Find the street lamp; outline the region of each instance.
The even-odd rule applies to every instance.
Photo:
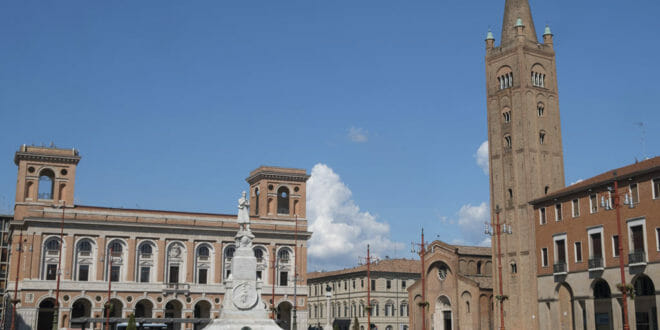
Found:
[[[503,330],[505,329],[503,301],[504,303],[505,297],[503,294],[502,279],[501,245],[501,234],[512,234],[512,230],[510,225],[504,224],[500,225],[500,215],[501,209],[497,204],[495,210],[496,215],[496,219],[495,228],[493,228],[491,224],[486,223],[484,233],[490,236],[497,236],[497,246],[499,285],[499,295],[497,299],[500,305],[500,319],[501,323],[500,328]]]
[[[608,210],[616,209],[617,229],[619,240],[618,248],[619,258],[619,264],[622,290],[623,317],[624,321],[623,330],[629,330],[627,300],[627,290],[625,276],[625,267],[622,244],[623,240],[621,224],[620,208],[621,206],[620,195],[618,192],[618,182],[615,177],[614,182],[614,187],[613,192],[611,187],[608,187],[608,191],[613,194],[613,201],[610,199],[605,200],[604,196],[601,196],[601,206]],[[625,195],[625,199],[623,204],[629,206],[629,208],[634,208],[634,202],[631,195],[630,199],[626,192]],[[616,177],[616,171],[612,174]]]
[[[425,245],[423,227],[421,233],[421,243],[411,243],[412,247],[411,248],[411,253],[418,253],[420,257],[421,267],[421,272],[422,298],[422,303],[421,307],[422,307],[421,313],[422,317],[421,316],[422,322],[422,330],[426,330],[426,309],[428,305],[426,301],[426,295],[425,297],[426,292],[425,273],[426,273],[425,268],[425,254],[426,250]],[[420,248],[416,251],[416,246]]]

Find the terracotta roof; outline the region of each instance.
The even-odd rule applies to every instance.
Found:
[[[660,157],[655,157],[650,159],[639,162],[619,168],[611,170],[593,177],[553,192],[540,198],[530,201],[530,204],[538,204],[546,201],[551,200],[585,190],[610,183],[615,179],[622,180],[632,176],[643,174],[648,172],[660,170]]]
[[[409,259],[387,259],[370,264],[370,271],[377,272],[411,273],[418,274],[420,273],[421,267],[420,261]],[[333,271],[325,272],[311,272],[307,274],[307,278],[310,279],[321,278],[361,272],[366,272],[368,266],[364,265],[356,267]]]

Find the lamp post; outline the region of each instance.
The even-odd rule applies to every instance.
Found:
[[[60,305],[59,303],[60,283],[62,271],[61,268],[61,262],[63,250],[63,236],[64,214],[64,204],[62,205],[54,205],[55,208],[62,208],[62,215],[60,223],[59,251],[57,273],[55,307],[52,328],[54,330],[58,330],[59,314]]]
[[[427,304],[425,294],[426,290],[425,275],[425,262],[424,258],[426,249],[425,247],[424,234],[423,227],[421,233],[421,243],[412,243],[412,247],[411,252],[414,253],[418,253],[420,257],[421,267],[421,274],[422,296],[422,312],[421,310],[422,318],[422,330],[426,330],[426,312]],[[415,246],[419,246],[419,250],[415,250]]]
[[[498,267],[499,297],[498,299],[500,307],[500,329],[505,330],[504,311],[503,303],[505,299],[503,293],[502,267],[501,252],[501,234],[512,234],[511,226],[504,224],[500,225],[500,215],[501,209],[497,204],[495,210],[496,215],[496,219],[495,228],[492,228],[492,225],[487,223],[485,225],[485,234],[491,236],[497,236],[497,245]]]
[[[106,330],[110,330],[109,323],[110,314],[111,302],[111,293],[112,271],[112,259],[113,249],[111,244],[110,246],[109,253],[106,257],[108,262],[108,291],[106,307]]]
[[[608,198],[607,202],[603,195],[601,198],[601,204],[605,209],[610,210],[615,209],[617,221],[617,231],[619,239],[618,245],[619,263],[622,290],[623,320],[623,330],[629,330],[627,299],[627,290],[625,276],[625,267],[623,251],[623,244],[622,227],[620,211],[621,202],[620,199],[620,195],[618,191],[618,182],[616,178],[614,180],[613,198],[613,202]],[[624,202],[623,204],[627,205],[631,208],[634,208],[634,202],[631,195],[630,199],[626,192]],[[608,187],[608,191],[612,192],[611,187]],[[616,171],[612,174],[616,177]]]
[[[17,248],[18,254],[18,258],[16,272],[14,291],[14,296],[12,302],[13,305],[12,310],[12,316],[10,330],[15,330],[16,308],[16,306],[19,301],[17,292],[18,290],[18,283],[19,279],[20,269],[22,250],[22,229],[21,229]]]
[[[362,258],[367,267],[367,315],[368,325],[367,330],[371,330],[371,321],[370,323],[372,309],[370,297],[371,287],[370,270],[370,266],[371,262],[377,260],[376,258],[370,256],[370,246],[368,243],[367,248],[367,256],[363,258]]]
[[[294,298],[293,311],[292,330],[297,330],[297,285],[298,279],[297,258],[298,260],[297,246],[298,222],[297,215],[295,215],[294,236],[294,274],[293,278],[294,284]]]

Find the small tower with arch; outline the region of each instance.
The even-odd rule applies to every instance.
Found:
[[[250,175],[246,180],[250,186],[250,215],[262,218],[293,218],[306,219],[306,182],[309,176],[304,169],[297,169],[266,166],[261,166],[250,173]]]
[[[17,207],[36,204],[74,206],[74,189],[76,168],[80,158],[78,151],[74,148],[70,149],[63,149],[52,147],[43,147],[22,145],[15,154],[14,161],[18,168],[18,172],[15,203]]]

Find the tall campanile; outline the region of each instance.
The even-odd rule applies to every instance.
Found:
[[[490,31],[486,40],[487,108],[490,166],[490,196],[492,220],[496,220],[496,208],[500,209],[500,222],[510,225],[512,234],[501,234],[502,292],[509,299],[503,300],[505,325],[507,329],[538,329],[538,304],[537,300],[536,263],[539,257],[534,240],[534,213],[528,202],[549,192],[564,187],[564,171],[555,57],[552,35],[549,28],[545,29],[542,42],[538,40],[528,0],[506,0],[502,31],[502,39],[499,46],[495,46],[495,39]],[[499,327],[501,318],[499,300],[494,300],[495,324]],[[494,275],[498,270],[497,241],[494,237],[493,244]],[[499,295],[500,289],[498,278],[494,278],[495,295]]]

